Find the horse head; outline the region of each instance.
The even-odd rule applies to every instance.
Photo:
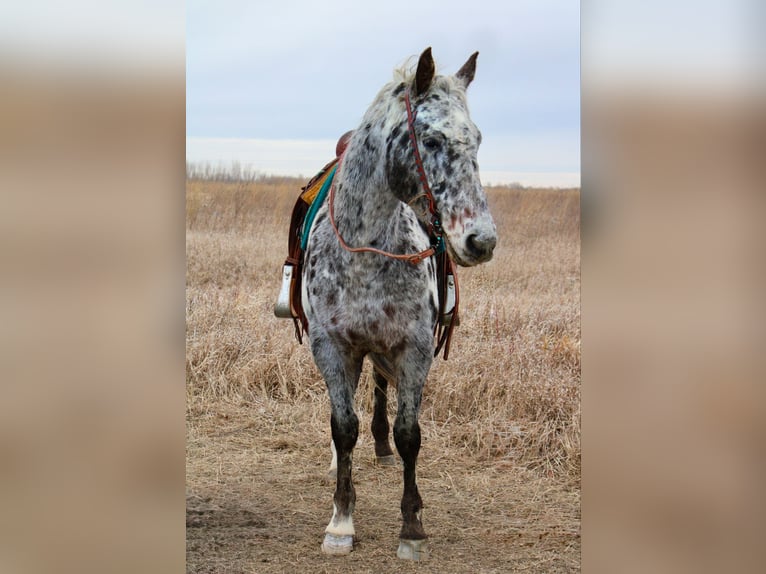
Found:
[[[478,53],[474,53],[454,76],[436,75],[431,49],[427,48],[420,56],[415,74],[404,82],[399,96],[411,108],[405,133],[400,129],[393,132],[399,137],[392,137],[387,146],[387,177],[393,193],[401,200],[413,206],[418,203],[427,206],[429,187],[436,210],[432,215],[442,227],[447,251],[455,262],[463,266],[471,266],[491,260],[497,240],[497,233],[480,179],[477,155],[482,135],[470,117],[466,97],[466,89],[474,78]],[[429,224],[427,211],[421,209],[418,216],[425,224]],[[415,141],[419,152],[415,152]]]

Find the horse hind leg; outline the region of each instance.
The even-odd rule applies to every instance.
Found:
[[[416,483],[416,465],[421,443],[420,427],[417,419],[422,389],[422,383],[408,389],[400,382],[399,387],[398,413],[394,424],[394,438],[397,449],[402,459],[403,467],[404,489],[401,503],[402,523],[400,534],[400,543],[397,553],[398,558],[418,561],[428,558],[427,536],[423,527],[421,517],[423,505]]]
[[[374,389],[374,411],[371,426],[371,430],[375,443],[375,451],[377,464],[384,466],[397,466],[397,462],[389,441],[389,437],[390,429],[387,412],[387,392],[388,380],[377,369],[373,369]]]

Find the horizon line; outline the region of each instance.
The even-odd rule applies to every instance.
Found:
[[[268,176],[284,176],[309,179],[334,157],[336,139],[307,139],[285,138],[275,139],[251,138],[209,137],[186,136],[186,163],[205,163],[218,167],[227,167],[237,163],[246,170]],[[581,188],[581,171],[530,169],[513,169],[496,163],[486,170],[480,170],[482,186],[518,184],[527,187],[570,188]]]

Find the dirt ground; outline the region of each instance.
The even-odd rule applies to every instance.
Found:
[[[513,465],[510,461],[478,462],[445,442],[439,424],[421,420],[423,440],[418,468],[418,486],[424,501],[423,521],[430,538],[430,557],[427,562],[411,563],[396,558],[400,520],[401,475],[399,469],[374,465],[373,443],[369,430],[369,413],[360,412],[360,435],[354,455],[354,475],[357,497],[354,519],[357,534],[353,553],[346,557],[328,557],[319,551],[324,529],[332,513],[333,484],[325,477],[330,462],[328,406],[279,402],[239,404],[197,401],[187,409],[187,573],[377,572],[479,573],[514,572],[550,573],[580,572],[579,484],[566,484]]]

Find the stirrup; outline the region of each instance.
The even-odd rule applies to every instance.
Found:
[[[444,311],[440,317],[440,324],[445,327],[448,327],[452,321],[455,304],[455,279],[453,273],[448,273],[446,279],[447,279],[446,300],[444,306]]]
[[[290,304],[290,289],[293,277],[294,266],[290,264],[283,265],[282,283],[277,302],[274,307],[274,312],[276,317],[290,319],[294,317]]]

